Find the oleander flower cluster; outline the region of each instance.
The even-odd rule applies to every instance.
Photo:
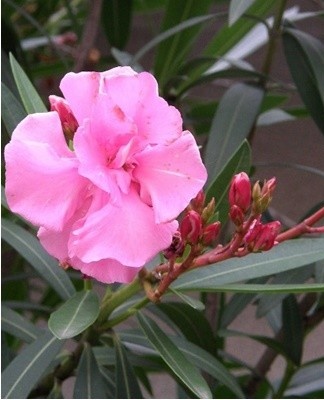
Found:
[[[198,147],[192,134],[188,130],[183,131],[181,115],[178,110],[159,96],[157,83],[153,76],[147,72],[137,73],[129,67],[117,67],[102,73],[94,72],[69,73],[62,79],[60,88],[65,98],[50,96],[51,112],[30,114],[17,126],[5,150],[6,170],[6,196],[11,210],[39,227],[38,236],[43,247],[65,267],[70,266],[102,282],[128,282],[132,280],[140,268],[158,253],[169,246],[178,227],[177,217],[202,188],[208,175],[201,160]]]

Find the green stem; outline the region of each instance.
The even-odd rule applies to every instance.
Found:
[[[114,293],[108,292],[105,296],[102,303],[100,313],[98,319],[99,324],[103,323],[107,320],[109,316],[115,309],[142,289],[142,285],[140,280],[137,276],[130,284],[123,286]]]
[[[84,290],[91,290],[92,288],[92,280],[90,279],[84,279]]]
[[[295,368],[293,364],[289,361],[287,361],[287,365],[285,371],[284,376],[277,391],[272,398],[277,399],[283,398],[284,393],[295,371]]]
[[[123,313],[114,318],[111,319],[101,325],[100,330],[104,331],[109,329],[117,325],[132,316],[139,310],[145,306],[150,300],[146,297],[140,300],[140,301]]]
[[[275,16],[273,26],[269,33],[270,37],[269,38],[268,46],[262,69],[262,73],[264,76],[261,83],[265,85],[268,76],[270,72],[277,43],[277,40],[279,36],[281,28],[283,15],[286,7],[287,0],[279,0],[278,10]]]

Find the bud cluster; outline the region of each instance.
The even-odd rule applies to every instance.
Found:
[[[274,246],[276,237],[279,233],[281,225],[279,221],[275,221],[265,224],[261,223],[261,215],[267,208],[272,198],[272,195],[276,185],[276,179],[274,178],[264,182],[262,186],[258,180],[251,189],[250,179],[246,173],[242,172],[233,177],[230,185],[229,194],[229,201],[230,207],[229,214],[230,218],[235,225],[237,232],[244,234],[243,243],[244,247],[250,252],[254,252],[271,249]]]

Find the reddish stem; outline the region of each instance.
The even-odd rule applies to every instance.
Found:
[[[313,227],[313,225],[324,217],[324,206],[316,212],[308,218],[307,218],[299,224],[284,232],[279,234],[276,238],[276,242],[281,242],[287,240],[292,239],[306,233],[324,233],[324,226],[320,227]]]

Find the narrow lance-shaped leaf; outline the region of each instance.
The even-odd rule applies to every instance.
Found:
[[[251,254],[241,258],[230,259],[208,266],[192,270],[182,275],[172,285],[178,290],[217,290],[216,287],[228,284],[274,274],[300,267],[310,263],[324,259],[324,238],[305,239],[303,238],[281,243],[266,253]]]
[[[174,75],[174,74],[181,65],[183,60],[190,49],[192,43],[202,26],[203,25],[197,25],[184,31],[179,32],[175,35],[159,45],[155,59],[154,71],[161,85],[163,86],[167,78]],[[162,26],[162,30],[164,31],[191,18],[204,15],[207,11],[211,3],[211,0],[201,0],[198,2],[195,0],[168,0],[166,4],[166,9]]]
[[[188,360],[178,348],[162,330],[158,326],[154,321],[145,316],[141,312],[138,315],[138,320],[141,328],[148,339],[158,352],[162,358],[183,383],[185,385],[197,396],[200,398],[212,398],[212,395],[207,384],[196,367],[188,361]]]
[[[29,343],[35,340],[39,336],[43,334],[43,330],[33,324],[18,313],[3,305],[1,307],[1,329],[13,335],[14,336],[19,338]]]
[[[176,336],[172,336],[171,339],[178,349],[194,364],[200,369],[206,372],[220,383],[230,388],[233,393],[240,398],[245,397],[235,378],[231,374],[224,365],[208,352],[193,343],[189,342],[184,338]],[[137,348],[138,352],[141,347],[144,354],[152,354],[148,352],[153,351],[152,346],[147,340],[146,336],[136,330],[128,330],[121,333],[120,336],[123,341],[130,349],[134,344]]]
[[[188,340],[194,343],[210,352],[213,352],[215,347],[214,335],[210,325],[202,312],[192,309],[189,305],[175,302],[166,302],[158,305],[159,308],[177,326]]]
[[[13,131],[21,120],[25,118],[27,114],[26,113],[22,106],[7,86],[3,83],[1,83],[1,95],[2,93],[1,110],[2,118],[9,135],[11,135]]]
[[[301,366],[296,372],[293,376],[285,393],[285,397],[303,398],[306,395],[314,391],[320,390],[324,390],[324,382],[323,378],[324,374],[324,358],[314,362],[313,361],[308,364]]]
[[[15,81],[23,104],[27,113],[47,112],[47,110],[43,102],[32,84],[26,74],[21,67],[12,54],[10,54],[10,62]]]
[[[297,301],[294,295],[290,295],[283,300],[282,310],[283,332],[283,345],[287,353],[296,365],[300,365],[302,356],[303,346],[303,323]]]
[[[256,0],[231,0],[229,10],[229,26],[233,25],[244,13],[253,3]]]
[[[143,398],[137,379],[132,366],[129,361],[124,347],[118,338],[114,336],[114,345],[116,353],[116,368],[115,372],[116,376],[115,380],[116,384],[116,399],[122,399]]]
[[[106,398],[106,387],[104,379],[101,374],[99,367],[90,345],[85,342],[83,351],[78,365],[75,384],[74,389],[74,399],[102,399]]]
[[[220,102],[213,120],[205,154],[205,162],[208,173],[208,177],[207,186],[209,186],[220,172],[233,154],[243,141],[250,133],[257,117],[264,96],[264,92],[260,87],[242,83],[238,83],[229,88]]]
[[[102,6],[101,20],[110,45],[119,49],[122,49],[126,44],[129,36],[131,24],[131,20],[133,4],[133,0],[110,0],[108,1],[103,1]]]
[[[99,300],[97,294],[91,290],[78,292],[63,304],[60,308],[51,314],[48,324],[49,328],[57,338],[64,339],[71,338],[81,333],[93,323],[97,318],[99,314]]]
[[[8,366],[2,373],[2,398],[10,398],[14,399],[27,398],[30,392],[37,383],[51,363],[54,358],[64,344],[64,341],[60,341],[49,332],[46,332],[45,334],[38,338],[21,352]]]
[[[277,275],[272,279],[271,284],[279,285],[286,284],[299,284],[307,281],[314,273],[314,265],[308,265],[303,268],[300,268],[294,271],[288,271]],[[271,296],[265,295],[261,296],[259,300],[256,314],[259,318],[264,316],[268,312],[282,302],[286,295],[287,294],[277,295]]]
[[[324,79],[323,75],[324,63],[324,46],[319,40],[307,34],[294,29],[285,29],[283,36],[283,41],[285,54],[291,74],[296,84],[299,93],[308,110],[321,131],[324,133]]]
[[[53,258],[47,254],[38,241],[31,233],[19,226],[6,219],[2,219],[2,238],[25,258],[35,270],[35,271],[41,275],[44,280],[48,282],[51,287],[59,294],[62,299],[68,299],[75,293],[75,289],[70,279],[64,270],[58,266],[58,262]]]

